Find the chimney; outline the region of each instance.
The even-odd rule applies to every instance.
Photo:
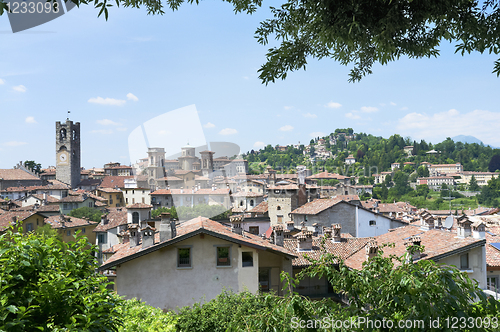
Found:
[[[154,243],[154,239],[155,229],[152,227],[148,225],[145,228],[141,229],[142,243],[142,248],[146,248],[152,246]]]
[[[108,218],[107,214],[103,214],[101,217],[101,222],[103,225],[107,225],[108,223]]]
[[[298,241],[298,251],[308,251],[312,250],[312,232],[303,229],[298,235],[297,237]]]
[[[427,211],[425,210],[420,213],[421,223],[421,229],[427,231],[433,229],[434,229],[435,223],[434,217]]]
[[[314,229],[313,234],[314,236],[318,236],[320,235],[322,230],[321,227],[318,223],[313,223],[312,225]]]
[[[45,192],[43,192],[43,197],[42,195],[43,199],[42,202],[42,206],[48,205],[47,204],[47,193]]]
[[[294,222],[290,220],[291,221],[287,221],[286,224],[287,230],[292,231],[295,229]]]
[[[229,217],[231,225],[231,230],[232,232],[237,234],[242,235],[243,230],[242,227],[243,216],[241,215],[233,215]]]
[[[324,227],[323,234],[324,232],[324,237],[328,239],[329,238],[331,238],[332,234],[332,229],[327,227]]]
[[[485,239],[485,230],[486,226],[484,222],[482,221],[477,221],[472,224],[472,232],[473,238],[478,239]]]
[[[365,247],[366,255],[366,261],[370,260],[371,259],[377,255],[378,251],[379,248],[377,243],[374,238],[367,243]]]
[[[66,220],[64,216],[64,215],[61,214],[59,217],[60,220],[59,221],[62,227],[65,227],[65,224]]]
[[[284,237],[283,226],[281,225],[275,225],[274,227],[273,225],[274,239],[274,243],[275,245],[283,247],[284,243]]]
[[[140,233],[139,226],[136,224],[131,224],[130,226],[129,224],[130,241],[129,239],[130,244],[130,248],[136,247],[139,244],[140,240]]]
[[[212,184],[212,191],[216,190],[215,189],[215,184]]]
[[[308,199],[306,189],[306,185],[304,184],[299,184],[298,197],[298,207],[302,206],[308,202]]]
[[[161,213],[161,221],[159,233],[160,233],[160,242],[162,242],[166,241],[175,237],[176,233],[175,221],[171,220],[171,216],[170,213]]]
[[[183,187],[179,188],[181,189],[180,192],[181,194],[185,192],[184,191]]]
[[[407,261],[410,262],[420,259],[421,255],[420,249],[415,247],[421,245],[421,240],[420,236],[416,235],[411,237],[410,237],[408,241],[405,244],[407,252]]]
[[[458,224],[457,231],[457,236],[462,238],[466,237],[470,237],[472,232],[471,231],[471,227],[472,223],[466,215],[459,217],[457,220],[457,226]]]
[[[341,241],[341,224],[335,223],[337,224],[332,224],[332,242],[336,243],[340,243]]]
[[[128,230],[124,230],[117,234],[117,236],[119,239],[119,243],[129,243],[130,238],[130,234]]]

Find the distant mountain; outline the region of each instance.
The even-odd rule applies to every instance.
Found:
[[[477,138],[473,136],[461,135],[457,135],[459,136],[452,137],[451,139],[456,142],[468,143],[470,144],[475,143],[479,144],[483,143],[484,144],[482,141]]]
[[[469,144],[475,143],[479,144],[483,143],[486,146],[488,146],[487,144],[485,144],[479,139],[473,136],[467,135],[457,135],[459,136],[452,137],[452,140],[456,142],[468,143]],[[489,145],[491,147],[493,148],[497,148],[490,145]]]

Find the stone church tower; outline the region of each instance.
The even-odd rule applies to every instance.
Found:
[[[78,122],[74,123],[68,119],[67,119],[66,123],[56,122],[56,179],[71,186],[71,188],[75,188],[81,181],[81,163],[80,140],[80,123]]]

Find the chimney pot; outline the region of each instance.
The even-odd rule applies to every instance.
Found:
[[[379,249],[377,242],[373,239],[369,241],[365,247],[366,255],[366,261],[374,257],[378,254],[378,247]]]
[[[277,225],[273,226],[274,239],[274,243],[275,245],[283,247],[284,243],[284,236],[283,229],[282,225]]]

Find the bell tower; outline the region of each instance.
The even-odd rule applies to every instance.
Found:
[[[71,188],[75,188],[80,182],[81,178],[81,164],[80,141],[80,123],[78,122],[74,123],[67,118],[66,123],[56,122],[56,179],[66,184],[70,185]]]

